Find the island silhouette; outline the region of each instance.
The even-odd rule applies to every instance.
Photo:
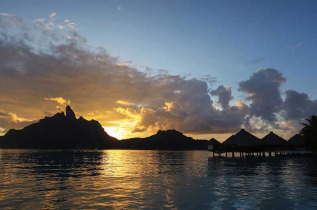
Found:
[[[63,112],[58,113],[51,117],[46,117],[38,122],[30,125],[20,130],[10,129],[4,136],[0,137],[0,148],[42,149],[162,149],[179,150],[202,149],[206,149],[209,142],[206,140],[195,140],[182,134],[182,133],[175,130],[159,131],[154,135],[144,138],[135,138],[123,140],[119,140],[107,134],[99,122],[95,120],[88,121],[82,117],[77,118],[72,108],[68,105],[66,108],[66,114]],[[212,142],[216,142],[220,144],[217,140],[212,140]]]
[[[66,116],[64,112],[58,113],[51,117],[46,117],[38,122],[30,125],[20,130],[10,129],[0,140],[0,147],[5,148],[19,148],[42,149],[97,149],[110,148],[117,139],[108,135],[98,121],[92,120],[88,121],[82,117],[76,118],[75,114],[71,107],[66,106]]]
[[[58,113],[51,117],[46,117],[38,122],[30,125],[20,130],[12,129],[7,132],[4,136],[0,136],[0,148],[25,149],[139,149],[162,150],[206,150],[208,145],[212,145],[216,148],[225,148],[240,147],[244,148],[253,147],[279,148],[304,147],[304,142],[300,135],[296,135],[287,141],[272,132],[260,139],[243,129],[230,137],[222,143],[213,138],[209,140],[196,140],[191,137],[186,136],[182,133],[176,130],[168,130],[164,131],[160,130],[154,135],[144,138],[135,138],[120,140],[107,134],[100,123],[95,120],[86,120],[81,115],[78,119],[69,104],[66,108],[66,114],[63,112]]]

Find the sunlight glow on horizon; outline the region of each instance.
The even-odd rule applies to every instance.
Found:
[[[111,136],[116,138],[120,140],[124,138],[127,138],[125,137],[129,134],[125,133],[125,132],[122,128],[118,127],[103,127],[105,131],[106,132]]]

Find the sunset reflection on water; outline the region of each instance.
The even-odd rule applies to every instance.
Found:
[[[317,184],[316,159],[304,157],[300,158],[256,158],[250,159],[212,158],[210,153],[206,151],[149,151],[127,150],[81,151],[47,151],[25,150],[0,150],[0,208],[8,207],[13,208],[112,208],[116,209],[133,208],[199,208],[203,209],[210,208],[278,208],[316,207]]]

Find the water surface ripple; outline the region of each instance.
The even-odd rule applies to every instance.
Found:
[[[51,151],[29,150],[0,150],[0,209],[9,208],[22,208],[26,209],[45,208],[54,209],[58,208],[93,209],[103,208],[116,209],[134,208],[205,209],[317,209],[317,159],[310,157],[233,158],[211,157],[211,153],[207,151],[147,151],[125,150],[83,151]]]

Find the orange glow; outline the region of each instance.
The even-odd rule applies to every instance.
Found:
[[[241,102],[243,101],[235,101],[236,106],[239,106],[237,107],[241,108],[245,105]]]
[[[56,102],[60,105],[70,105],[71,101],[69,100],[67,100],[61,97],[57,97],[53,98],[44,98],[44,100],[51,101],[55,101]]]
[[[121,63],[117,63],[117,67],[118,66],[124,67],[129,65],[128,64],[120,62]]]
[[[106,132],[111,136],[115,137],[115,138],[120,139],[127,138],[125,137],[129,134],[127,133],[125,133],[123,129],[119,127],[103,127]]]
[[[129,119],[123,119],[125,120],[111,121],[108,122],[112,125],[104,126],[103,127],[104,129],[109,135],[114,137],[120,140],[123,139],[131,138],[136,137],[141,137],[144,135],[148,135],[148,133],[141,135],[137,132],[133,132],[134,129],[137,122],[138,121],[136,121]]]
[[[123,100],[119,100],[115,102],[122,105],[131,105],[131,103]]]
[[[174,105],[174,102],[165,102],[165,107],[163,107],[163,109],[169,112],[170,112]]]

